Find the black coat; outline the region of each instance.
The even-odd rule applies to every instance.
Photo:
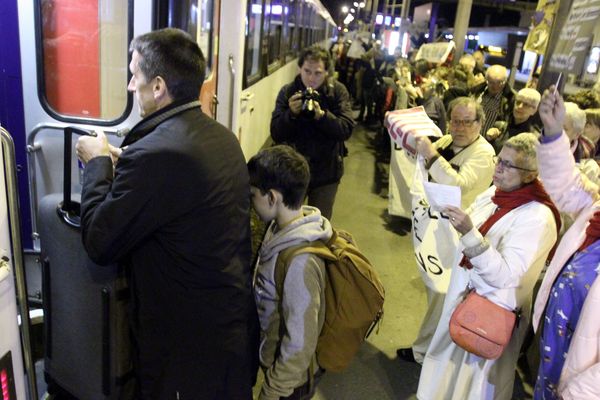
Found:
[[[354,126],[350,98],[344,85],[336,81],[327,82],[318,89],[320,95],[319,104],[326,113],[320,120],[307,119],[301,116],[294,118],[289,108],[288,100],[295,93],[306,89],[298,75],[292,83],[286,85],[280,90],[272,116],[270,128],[272,140],[277,144],[287,144],[293,147],[309,161],[311,176],[310,187],[316,187],[332,183],[338,182],[343,174],[343,157],[345,153],[344,141],[350,137]]]
[[[109,157],[95,157],[85,168],[82,196],[82,225],[84,246],[93,260],[100,264],[118,262],[129,268],[132,299],[132,327],[137,348],[136,371],[143,398],[174,398],[177,390],[182,399],[251,398],[251,374],[249,364],[248,323],[256,309],[251,292],[249,216],[249,180],[244,157],[235,135],[202,113],[198,102],[168,106],[141,121],[130,133],[123,143],[128,146],[119,157],[114,173]]]

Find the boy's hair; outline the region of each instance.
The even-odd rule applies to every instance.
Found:
[[[298,209],[302,206],[306,193],[310,179],[310,172],[308,163],[304,157],[289,146],[285,145],[277,145],[272,147],[261,150],[249,160],[247,164],[250,178],[250,185],[259,189],[263,195],[272,189],[279,191],[283,197],[283,203],[289,208],[294,210]]]

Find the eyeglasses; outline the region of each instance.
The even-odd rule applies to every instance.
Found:
[[[471,127],[479,120],[475,119],[472,119],[474,120],[451,120],[450,123],[451,125],[456,126],[467,127]]]
[[[497,156],[493,156],[493,160],[496,165],[496,166],[500,166],[504,169],[514,169],[529,172],[534,172],[538,170],[536,170],[528,169],[520,167],[514,165],[508,161],[501,158]]]
[[[515,102],[517,106],[520,106],[532,108],[536,108],[536,105],[529,103],[523,100],[517,99]]]
[[[506,80],[502,80],[488,79],[490,78],[486,79],[486,80],[489,85],[504,85],[506,82]]]

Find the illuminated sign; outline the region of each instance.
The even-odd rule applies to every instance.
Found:
[[[1,400],[16,400],[16,393],[14,379],[14,375],[12,367],[12,360],[11,353],[9,350],[0,360],[0,374]]]

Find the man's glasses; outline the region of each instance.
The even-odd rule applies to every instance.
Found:
[[[504,85],[506,82],[506,80],[501,80],[489,79],[490,78],[486,79],[487,83],[491,85]]]
[[[534,172],[538,170],[533,170],[520,167],[514,165],[508,161],[501,158],[497,156],[493,156],[493,160],[496,165],[496,166],[500,166],[504,169],[514,169],[529,172]]]
[[[457,127],[471,127],[478,121],[475,119],[471,120],[452,120],[451,119],[450,124]]]

